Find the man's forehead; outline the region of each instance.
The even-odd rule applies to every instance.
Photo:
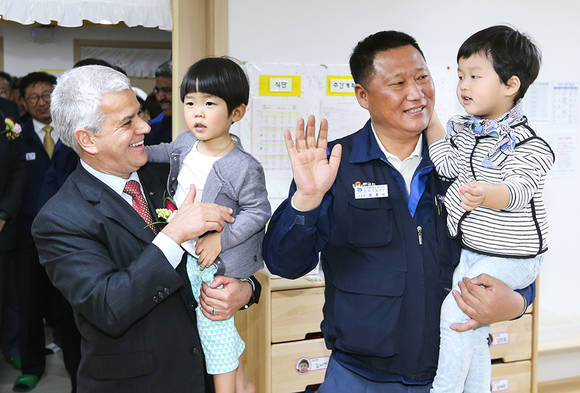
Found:
[[[169,84],[169,86],[172,82],[172,79],[168,77],[163,76],[159,76],[155,78],[156,85],[165,85]]]
[[[110,92],[103,94],[100,107],[104,114],[113,116],[120,119],[133,114],[139,109],[139,104],[135,97],[135,95],[132,90],[129,89],[118,92]]]
[[[47,90],[51,90],[53,89],[53,85],[49,83],[41,81],[40,81],[30,85],[25,88],[26,91],[36,90],[40,91]]]
[[[376,68],[377,64],[392,70],[393,68],[393,72],[401,71],[395,68],[410,69],[414,70],[417,69],[425,69],[427,68],[425,60],[419,51],[411,45],[404,46],[390,49],[376,53],[373,63]]]

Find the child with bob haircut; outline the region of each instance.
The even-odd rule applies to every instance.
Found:
[[[522,112],[522,99],[531,83],[536,79],[540,66],[540,52],[527,36],[507,26],[494,26],[475,33],[462,44],[457,55],[459,81],[457,88],[458,99],[469,115],[452,117],[447,124],[447,133],[434,115],[428,129],[429,153],[440,177],[453,182],[444,196],[444,204],[448,213],[447,224],[451,237],[459,237],[462,245],[461,259],[453,275],[453,290],[459,289],[457,283],[464,277],[473,278],[484,272],[503,281],[512,289],[523,289],[535,281],[543,255],[547,250],[547,217],[542,194],[547,173],[553,165],[555,157],[549,145],[535,133]],[[449,328],[451,324],[469,321],[469,317],[460,310],[451,292],[443,302],[441,310],[441,336],[438,368],[431,392],[440,393],[481,393],[490,391],[491,369],[488,341],[489,325],[484,325],[461,334]]]
[[[207,372],[213,375],[216,393],[249,393],[255,391],[255,386],[246,382],[239,358],[245,346],[235,328],[233,317],[222,321],[212,321],[203,314],[199,299],[202,282],[210,284],[216,274],[245,279],[263,267],[261,248],[265,225],[270,216],[270,206],[268,201],[263,168],[256,159],[242,149],[239,139],[229,133],[230,126],[244,117],[249,96],[249,83],[244,70],[233,60],[226,58],[205,58],[193,64],[185,75],[180,88],[181,99],[184,104],[184,115],[189,132],[182,133],[171,143],[146,147],[151,162],[169,162],[171,167],[168,182],[168,190],[179,208],[190,191],[190,185],[195,185],[195,201],[211,202],[232,208],[235,222],[225,226],[222,232],[207,233],[194,241],[187,242],[181,245],[187,252],[187,271],[198,306],[196,310],[198,329],[205,356]],[[216,311],[213,307],[210,313],[215,315]]]

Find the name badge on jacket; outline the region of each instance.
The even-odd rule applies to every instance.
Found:
[[[377,185],[373,183],[367,183],[355,182],[353,185],[355,199],[383,198],[388,197],[388,184]]]
[[[25,159],[26,161],[30,161],[35,160],[36,156],[35,152],[28,152],[27,154],[26,152]]]

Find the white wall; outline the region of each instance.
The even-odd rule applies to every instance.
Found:
[[[445,0],[435,1],[408,0],[404,1],[366,0],[292,0],[237,0],[229,2],[229,52],[233,57],[252,62],[281,62],[325,64],[347,63],[352,49],[359,40],[379,30],[402,30],[414,36],[422,48],[432,71],[441,73],[449,65],[452,71],[456,68],[455,57],[460,44],[475,31],[496,24],[510,24],[531,35],[543,52],[543,62],[538,81],[573,82],[580,85],[580,52],[576,49],[580,38],[580,31],[574,23],[568,22],[571,15],[580,15],[580,3],[566,0],[528,0],[473,2]],[[578,296],[577,279],[580,275],[580,266],[576,225],[580,220],[576,197],[580,192],[578,168],[579,147],[577,137],[580,126],[571,129],[575,132],[572,155],[572,174],[565,176],[552,176],[548,181],[545,196],[550,216],[550,249],[542,267],[540,313],[540,349],[562,341],[580,343],[580,308],[575,300]],[[579,375],[580,353],[574,353],[576,367],[545,367],[547,372],[539,374],[541,379],[556,379]],[[454,93],[447,91],[438,91],[438,99],[453,99]],[[540,361],[553,361],[554,355],[540,357]]]
[[[41,68],[46,69],[70,69],[74,62],[73,57],[74,39],[93,40],[100,40],[166,42],[171,42],[171,32],[163,31],[158,29],[138,27],[132,28],[113,26],[95,26],[79,28],[67,28],[61,27],[45,28],[20,25],[12,23],[0,23],[0,34],[3,38],[4,44],[4,70],[12,75],[21,76],[33,71],[37,71]],[[32,36],[33,28],[36,34],[37,42]]]

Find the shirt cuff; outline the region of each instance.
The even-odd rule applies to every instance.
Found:
[[[161,250],[167,259],[174,269],[178,266],[181,261],[184,251],[181,247],[168,236],[164,233],[160,232],[155,238],[152,242],[155,245]]]
[[[290,212],[295,216],[294,224],[297,224],[309,227],[315,225],[318,218],[322,203],[317,207],[311,210],[306,211],[299,210],[294,206],[292,196],[290,199],[290,207],[292,208]]]

